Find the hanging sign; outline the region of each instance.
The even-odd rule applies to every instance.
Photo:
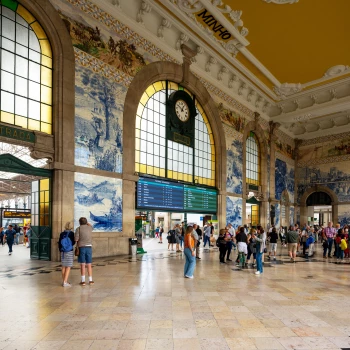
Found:
[[[6,218],[31,218],[31,212],[23,211],[4,211],[3,213],[3,217]]]
[[[1,136],[13,139],[18,140],[34,143],[35,143],[35,136],[34,132],[32,132],[18,128],[16,128],[8,126],[0,125],[0,136]]]

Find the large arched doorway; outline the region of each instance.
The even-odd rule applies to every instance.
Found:
[[[329,194],[322,192],[314,192],[307,198],[306,203],[308,210],[308,224],[313,225],[317,225],[324,226],[330,221],[332,221],[332,200]]]
[[[156,179],[161,179],[164,183],[169,181],[169,186],[184,187],[186,195],[186,186],[192,186],[207,190],[216,189],[216,218],[221,224],[225,223],[226,215],[226,149],[224,133],[215,103],[201,82],[187,69],[176,64],[168,62],[155,62],[143,68],[134,78],[128,90],[124,107],[124,146],[123,169],[124,173],[123,188],[123,231],[128,232],[133,236],[135,232],[135,214],[132,218],[130,213],[135,213],[139,194],[137,184],[141,186],[147,186]],[[167,126],[157,122],[162,95],[167,100],[167,90],[173,90],[169,96],[175,91],[183,91],[192,96],[198,116],[195,122],[193,131],[194,143],[182,135],[187,135],[174,129],[174,124]],[[172,218],[165,219],[169,210],[158,208],[159,212],[164,211],[164,216],[155,217],[151,215],[146,215],[146,220],[161,224],[168,220],[171,225]],[[142,141],[143,122],[154,132],[147,134],[146,143]],[[174,149],[174,141],[184,144],[181,146],[175,145],[179,149]],[[177,140],[169,140],[169,135],[177,136]],[[124,200],[130,196],[135,200],[129,201]],[[159,134],[154,134],[155,126],[157,131],[159,126]],[[201,160],[196,159],[196,154],[200,155]],[[143,113],[147,108],[147,118]],[[140,105],[144,103],[141,114]],[[153,116],[149,118],[149,110]],[[154,100],[157,106],[155,110]],[[160,141],[160,135],[164,139]],[[188,149],[192,147],[192,153]],[[180,220],[174,216],[174,220]],[[207,219],[203,216],[203,221]]]
[[[338,200],[336,195],[333,191],[328,188],[324,186],[315,186],[306,190],[301,198],[300,203],[300,224],[302,225],[306,223],[310,225],[326,225],[329,221],[336,222],[338,214]]]

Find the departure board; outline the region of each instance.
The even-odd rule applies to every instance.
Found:
[[[216,213],[217,209],[217,191],[214,189],[204,188],[197,186],[186,185],[164,180],[147,178],[140,178],[137,184],[137,209],[162,209],[167,211],[211,213]]]
[[[184,210],[187,212],[195,212],[212,213],[216,213],[217,209],[217,194],[216,190],[194,186],[184,185]]]
[[[154,208],[155,209],[174,210],[176,211],[183,210],[184,206],[184,185],[167,181],[155,179],[150,179],[140,178],[137,185],[137,208],[140,209],[150,209]]]

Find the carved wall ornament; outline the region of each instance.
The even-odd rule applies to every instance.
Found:
[[[312,99],[313,103],[313,105],[318,103],[317,99],[317,95],[311,95],[310,98]]]
[[[340,74],[344,74],[350,72],[350,67],[347,65],[337,65],[330,68],[325,72],[324,77],[331,77]]]
[[[204,52],[205,52],[203,47],[199,46],[197,46],[197,53],[200,54],[204,54]]]
[[[262,0],[267,3],[282,4],[291,4],[296,3],[300,0]]]
[[[246,83],[244,82],[242,82],[238,90],[238,95],[242,95],[244,91],[247,87]]]
[[[337,93],[336,89],[332,89],[330,90],[329,91],[329,92],[331,96],[331,100],[333,100],[337,99]]]
[[[211,56],[207,62],[205,66],[205,71],[209,73],[211,70],[211,66],[217,63],[217,60],[213,57]]]
[[[188,42],[189,38],[186,34],[182,33],[181,33],[179,38],[176,43],[176,48],[177,50],[181,50],[181,45],[186,44],[184,43]]]
[[[263,100],[262,96],[259,95],[255,103],[255,106],[256,108],[260,108],[260,106]]]
[[[150,12],[151,12],[152,7],[151,6],[148,2],[142,0],[140,9],[137,15],[137,22],[141,24],[144,24],[144,20],[143,19],[145,15],[146,14]]]
[[[166,28],[169,29],[171,28],[171,22],[168,20],[164,18],[161,23],[161,24],[158,29],[157,34],[158,37],[162,39],[164,39],[164,31]]]
[[[299,116],[294,117],[293,120],[297,122],[303,121],[307,121],[311,119],[312,115],[310,112],[309,114],[307,114]]]
[[[298,84],[292,83],[284,83],[279,86],[280,87],[275,86],[273,89],[277,96],[281,97],[282,99],[299,92],[302,90],[302,86],[299,82]]]
[[[227,67],[223,66],[222,67],[219,72],[218,75],[218,77],[217,77],[219,81],[222,81],[223,77],[224,74],[228,72],[228,71]]]
[[[262,109],[263,113],[266,113],[269,109],[271,107],[271,103],[269,102],[265,102],[265,104],[264,104]]]
[[[250,90],[249,94],[247,96],[247,101],[250,102],[251,102],[253,98],[256,94],[257,93],[253,90]]]
[[[238,43],[240,42],[236,39],[232,40],[228,41],[230,42],[223,43],[223,46],[226,50],[228,52],[234,57],[236,57],[239,51],[238,47],[240,43]]]
[[[120,9],[121,9],[120,2],[119,0],[112,0],[112,5],[113,5],[119,8]]]

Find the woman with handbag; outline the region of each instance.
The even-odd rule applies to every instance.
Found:
[[[86,285],[85,278],[85,267],[88,271],[89,281],[89,285],[93,285],[94,283],[92,276],[92,227],[87,221],[86,217],[80,217],[79,222],[80,226],[76,229],[75,234],[75,240],[77,244],[77,248],[76,255],[78,255],[78,261],[81,265],[81,280],[80,285],[84,286]]]
[[[256,254],[257,270],[254,274],[259,275],[263,273],[263,260],[262,262],[263,253],[266,252],[266,234],[261,226],[257,226],[257,236],[254,235],[256,234],[252,234],[252,238],[254,238],[256,242]]]

